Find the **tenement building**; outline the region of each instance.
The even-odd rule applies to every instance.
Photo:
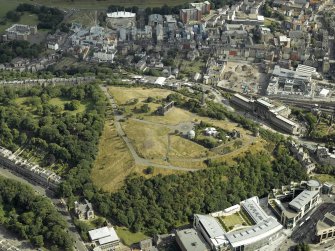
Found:
[[[2,147],[0,147],[0,164],[7,168],[12,170],[45,187],[52,189],[56,189],[61,182],[61,177],[57,175],[53,172],[49,170],[42,168],[37,165],[30,163],[26,160],[16,155],[9,150]]]
[[[324,217],[324,218],[318,221],[316,226],[315,239],[318,242],[323,242],[329,240],[335,239],[335,213],[334,211],[332,212],[327,212]]]

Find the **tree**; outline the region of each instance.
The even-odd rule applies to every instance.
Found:
[[[43,247],[44,245],[44,239],[42,235],[37,235],[39,236],[35,236],[31,238],[31,240],[32,244],[36,246],[37,247]]]
[[[140,107],[139,111],[142,113],[148,113],[150,110],[150,108],[148,104],[144,104]]]
[[[294,247],[294,250],[297,251],[310,251],[310,248],[308,244],[304,243],[300,243]]]
[[[19,182],[13,180],[2,178],[0,175],[0,204],[1,212],[4,211],[2,223],[3,226],[19,234],[22,238],[30,240],[31,243],[37,247],[43,247],[45,242],[46,244],[58,246],[58,250],[72,250],[73,242],[71,238],[67,234],[67,225],[65,221],[52,205],[50,200],[35,194],[34,190],[28,186]]]
[[[80,106],[80,102],[77,100],[73,100],[68,103],[65,103],[64,105],[64,109],[66,110],[75,111],[73,110],[78,110]]]
[[[154,168],[151,166],[150,166],[146,168],[145,171],[146,174],[152,174],[154,172]]]

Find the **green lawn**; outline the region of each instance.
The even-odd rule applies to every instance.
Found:
[[[68,102],[70,102],[70,100],[66,100],[61,98],[53,98],[51,99],[50,99],[48,103],[52,105],[55,105],[61,107],[64,111],[64,104]],[[65,111],[73,114],[81,113],[85,111],[86,107],[87,104],[86,104],[82,102],[81,101],[79,109],[72,111]]]
[[[21,16],[19,23],[18,21],[17,23],[28,25],[37,25],[38,23],[38,18],[35,14],[25,13]],[[6,24],[2,25],[0,25],[0,32],[3,32],[8,28],[14,24],[14,22],[6,21]],[[5,15],[4,13],[3,17]]]
[[[126,227],[115,227],[116,232],[118,236],[125,245],[129,246],[142,240],[149,238],[149,237],[144,234],[145,233],[139,232],[133,233],[129,231]]]
[[[13,10],[15,9],[18,4],[19,1],[13,0],[0,0],[0,18],[4,17],[8,11]]]
[[[334,175],[322,174],[315,174],[315,176],[313,176],[313,179],[315,179],[321,182],[321,183],[328,182],[335,184],[335,177]]]
[[[32,106],[29,106],[25,105],[25,101],[26,101],[30,98],[24,97],[20,97],[15,99],[15,103],[19,105],[22,109],[28,111],[33,112],[33,109],[34,111],[36,107]],[[68,102],[70,102],[70,100],[68,100],[60,98],[51,98],[48,103],[51,105],[59,106],[62,110],[63,111],[65,112],[64,108],[64,104]],[[89,103],[84,101],[80,103],[79,109],[72,111],[65,111],[74,115],[78,113],[80,113],[84,112],[87,107],[87,106],[91,105]]]
[[[239,225],[243,225],[243,222],[245,225],[249,225],[247,223],[238,212],[234,214],[233,215],[220,217],[221,222],[223,223],[228,230],[230,230],[234,228],[234,226]]]

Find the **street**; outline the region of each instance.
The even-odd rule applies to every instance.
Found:
[[[43,196],[47,196],[53,203],[58,212],[63,216],[65,220],[69,225],[69,227],[70,233],[75,243],[74,244],[76,250],[81,251],[86,251],[87,249],[85,245],[75,227],[72,221],[70,214],[67,209],[66,205],[59,199],[55,197],[53,192],[35,183],[26,180],[26,179],[19,175],[1,166],[0,167],[0,175],[1,175],[7,178],[16,180],[21,182],[30,186],[38,193]]]

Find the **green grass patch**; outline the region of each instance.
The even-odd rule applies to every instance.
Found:
[[[313,179],[315,179],[322,183],[328,182],[333,183],[335,184],[335,177],[334,175],[324,174],[315,174],[315,176],[313,176]]]
[[[241,226],[246,226],[250,225],[238,211],[237,213],[227,216],[220,217],[220,220],[223,224],[225,228],[226,229],[231,230],[236,226],[240,225]]]
[[[1,5],[0,12],[0,18],[6,17],[5,16],[8,11],[10,11],[16,9],[17,5],[18,5],[19,1],[13,0],[15,1],[11,0],[12,1],[6,0],[0,0],[0,7]]]
[[[149,238],[149,237],[144,234],[145,233],[139,232],[133,233],[129,231],[130,230],[125,227],[115,227],[115,230],[118,236],[125,245],[129,246],[142,240]]]
[[[37,15],[26,12],[21,16],[20,21],[17,22],[17,23],[21,24],[30,25],[37,25],[38,23],[38,19]],[[15,23],[15,22],[12,22],[8,20],[7,19],[6,24],[2,25],[0,25],[0,32],[4,32],[4,31]],[[2,17],[6,15],[6,13],[4,13],[4,15]]]
[[[51,98],[48,103],[52,105],[58,106],[62,108],[63,111],[64,109],[64,104],[69,102],[72,100],[68,100],[61,98]],[[82,102],[81,101],[79,108],[77,110],[71,111],[66,110],[66,112],[68,112],[72,114],[75,114],[84,112],[88,103]]]

